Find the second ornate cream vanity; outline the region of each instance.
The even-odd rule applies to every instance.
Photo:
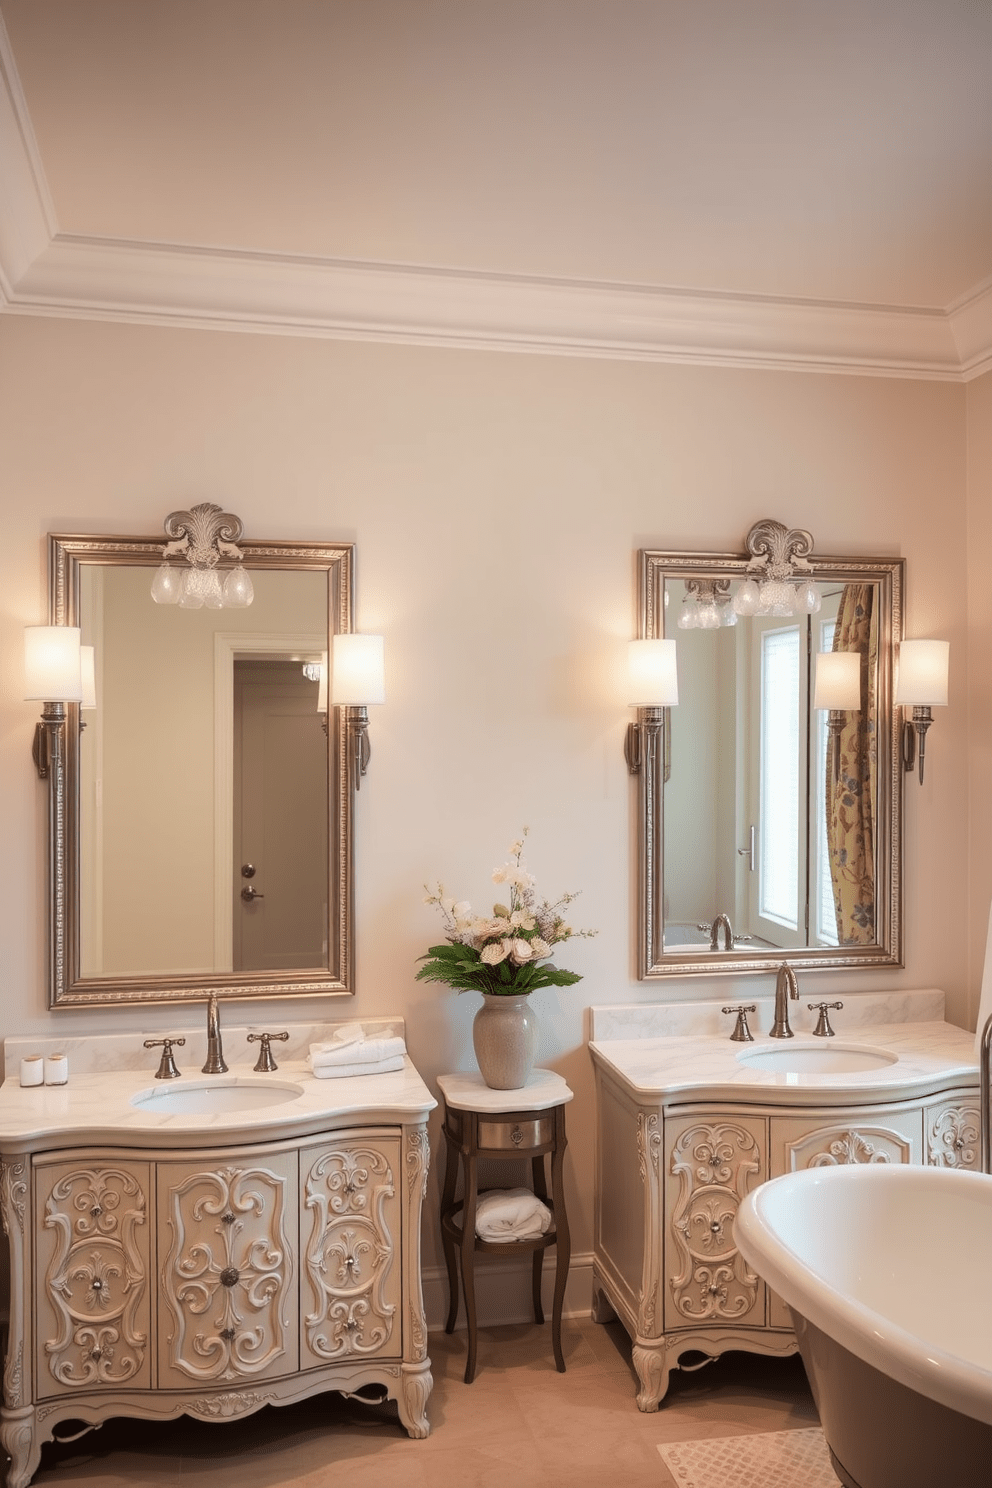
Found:
[[[719,1002],[593,1008],[592,1042],[597,1094],[597,1160],[593,1313],[603,1319],[612,1308],[630,1333],[640,1385],[637,1404],[644,1411],[657,1410],[673,1368],[696,1368],[730,1349],[785,1356],[797,1349],[786,1308],[736,1251],[733,1220],[742,1198],[765,1179],[803,1167],[855,1163],[912,1163],[979,1168],[979,1107],[973,1035],[944,1022],[941,992],[848,995],[833,1039],[813,1038],[814,1013],[794,1014],[795,1040],[770,1042],[771,1002],[763,998],[751,1020],[755,1043],[734,1043]]]
[[[95,1426],[114,1415],[169,1419],[187,1413],[219,1422],[332,1389],[371,1400],[394,1399],[410,1437],[427,1436],[426,1405],[432,1386],[420,1276],[420,1220],[429,1160],[426,1119],[436,1103],[409,1060],[402,1071],[356,1078],[315,1080],[304,1063],[308,1041],[323,1030],[297,1024],[280,1054],[278,1074],[255,1074],[240,1029],[225,1030],[231,1073],[208,1078],[198,1074],[205,1046],[201,1035],[187,1036],[182,1079],[156,1083],[154,1056],[141,1048],[142,1035],[59,1041],[69,1051],[69,1085],[20,1089],[15,1072],[27,1041],[6,1040],[8,1078],[0,1092],[0,1200],[11,1252],[11,1310],[0,1439],[11,1457],[8,1488],[24,1488],[37,1468],[42,1445],[63,1421]],[[401,1023],[376,1021],[375,1034],[402,1031]],[[216,1101],[232,1109],[193,1110]]]

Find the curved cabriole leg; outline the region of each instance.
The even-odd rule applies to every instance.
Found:
[[[667,1392],[670,1372],[664,1341],[660,1340],[659,1344],[647,1347],[638,1344],[633,1347],[632,1358],[641,1386],[637,1396],[637,1407],[644,1413],[657,1411],[660,1403]]]
[[[6,1479],[7,1488],[26,1488],[38,1467],[41,1454],[41,1443],[35,1440],[35,1412],[31,1406],[15,1410],[5,1410],[0,1428],[0,1442],[11,1460]]]
[[[426,1406],[433,1387],[433,1380],[428,1364],[411,1366],[403,1365],[397,1404],[401,1422],[412,1439],[425,1439],[430,1433],[430,1424],[426,1415]]]

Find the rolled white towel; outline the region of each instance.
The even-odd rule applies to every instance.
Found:
[[[528,1188],[523,1187],[507,1190],[494,1190],[481,1195],[478,1201],[476,1215],[476,1234],[481,1239],[494,1242],[505,1242],[537,1238],[546,1233],[552,1222],[552,1211]]]
[[[341,1078],[379,1074],[402,1070],[406,1064],[402,1053],[394,1057],[372,1062],[337,1063],[311,1067],[314,1078]]]
[[[362,1038],[348,1043],[331,1042],[310,1045],[310,1065],[313,1072],[338,1065],[365,1064],[377,1064],[406,1054],[405,1040],[398,1036],[373,1039]]]

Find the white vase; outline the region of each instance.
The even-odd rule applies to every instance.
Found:
[[[536,1046],[537,1022],[528,994],[510,995],[482,994],[482,1004],[473,1021],[473,1044],[479,1069],[487,1085],[493,1089],[510,1090],[523,1088],[533,1067]]]

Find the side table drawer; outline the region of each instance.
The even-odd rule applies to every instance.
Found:
[[[553,1140],[554,1122],[552,1115],[515,1122],[478,1121],[478,1150],[516,1151],[527,1152],[543,1146],[549,1146]]]

